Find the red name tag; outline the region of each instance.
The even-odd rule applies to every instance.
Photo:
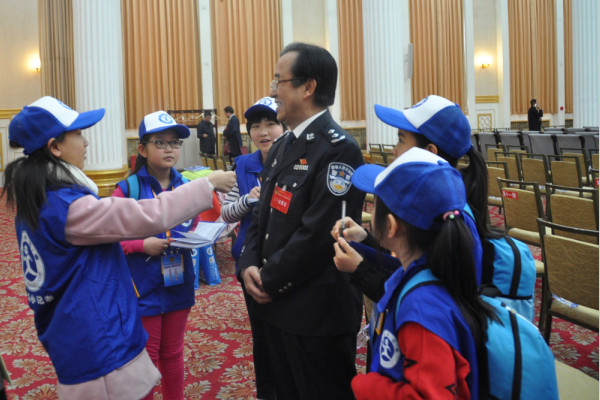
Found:
[[[502,191],[502,197],[506,198],[517,199],[518,199],[518,193],[513,191],[503,190]]]
[[[599,185],[599,178],[596,178],[595,181],[595,187],[598,187]]]
[[[292,197],[291,193],[276,186],[270,203],[271,207],[285,214],[287,214]]]

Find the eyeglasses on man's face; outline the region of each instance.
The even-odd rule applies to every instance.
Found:
[[[170,145],[172,149],[178,149],[182,146],[183,142],[183,140],[176,139],[174,140],[169,141],[161,139],[156,139],[158,140],[150,140],[143,142],[146,143],[154,143],[155,146],[159,149],[166,149],[168,145]]]
[[[293,78],[287,79],[280,80],[282,79],[275,78],[270,84],[270,88],[272,91],[276,91],[278,88],[279,83],[291,82],[292,81],[300,80],[305,79],[302,77],[297,77]]]

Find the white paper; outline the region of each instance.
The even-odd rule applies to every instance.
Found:
[[[171,246],[185,248],[196,248],[214,244],[217,239],[218,239],[225,228],[226,228],[227,224],[214,222],[199,222],[195,230],[187,232],[176,231],[184,237],[182,238],[174,238],[170,243]]]

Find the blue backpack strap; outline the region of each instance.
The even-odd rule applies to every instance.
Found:
[[[137,175],[135,174],[131,174],[133,175],[128,176],[126,180],[128,193],[127,192],[127,197],[139,200],[140,192],[140,188],[139,179]]]
[[[514,268],[509,294],[512,297],[516,297],[518,290],[520,282],[521,274],[521,256],[516,244],[513,239],[506,235],[505,234],[504,239],[510,246],[513,253],[514,259]]]
[[[430,269],[427,268],[422,270],[413,276],[405,285],[400,292],[398,298],[396,310],[398,310],[403,299],[411,292],[419,287],[426,285],[433,284],[441,284],[440,280],[434,276]]]

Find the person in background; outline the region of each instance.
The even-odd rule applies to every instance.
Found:
[[[234,109],[230,106],[226,106],[224,110],[225,114],[228,119],[227,125],[223,132],[227,142],[229,149],[229,157],[232,164],[234,159],[238,156],[242,154],[241,147],[242,149],[242,140],[240,130],[240,124],[239,120],[234,113]]]
[[[356,337],[361,321],[362,298],[358,290],[350,284],[348,275],[338,271],[333,263],[333,241],[327,230],[341,214],[345,200],[347,214],[360,222],[364,195],[352,186],[350,180],[355,168],[365,163],[357,142],[335,122],[327,108],[334,103],[338,67],[330,53],[321,47],[300,43],[292,43],[284,48],[277,63],[270,93],[277,105],[277,118],[292,130],[273,144],[264,165],[259,203],[254,212],[239,260],[239,276],[246,291],[256,303],[257,312],[263,317],[277,399],[354,399],[350,383],[355,373]]]
[[[138,303],[144,328],[149,336],[146,346],[149,355],[162,374],[162,391],[164,400],[183,400],[184,376],[183,343],[188,314],[194,303],[194,272],[190,250],[170,247],[170,238],[181,237],[180,233],[194,229],[199,220],[197,215],[192,219],[185,221],[173,228],[146,238],[121,242],[138,296]],[[119,197],[133,197],[132,192],[137,192],[136,200],[151,199],[164,191],[171,191],[188,181],[173,167],[179,159],[183,139],[189,137],[190,132],[187,126],[178,124],[164,111],[156,111],[145,116],[139,126],[138,156],[133,174],[135,181],[129,179],[118,182],[112,196]],[[206,190],[200,195],[212,201],[213,190]],[[131,187],[131,182],[138,185],[136,190]],[[152,391],[145,399],[153,399]]]
[[[197,136],[199,140],[200,144],[200,152],[211,155],[215,154],[215,136],[213,124],[211,122],[211,111],[205,111],[204,114],[203,119],[197,126]]]
[[[370,324],[373,359],[369,373],[356,376],[351,383],[357,400],[421,398],[442,399],[458,399],[479,398],[479,375],[477,350],[486,340],[487,319],[495,315],[493,309],[479,297],[472,251],[472,237],[470,228],[465,224],[466,193],[461,174],[443,159],[428,151],[418,148],[411,148],[386,168],[375,165],[366,165],[357,169],[352,179],[353,185],[375,196],[373,225],[374,233],[380,245],[392,251],[400,260],[399,267],[386,282],[385,293],[377,305],[377,310]],[[336,256],[352,247],[340,236],[335,245]],[[429,285],[410,285],[414,278],[416,283],[424,273],[427,281],[439,281]]]
[[[284,125],[277,118],[275,98],[265,97],[256,102],[253,106],[249,107],[244,114],[247,130],[257,150],[251,154],[238,156],[235,160],[235,170],[237,177],[237,182],[232,191],[228,193],[221,209],[223,220],[228,223],[234,223],[240,221],[236,239],[232,247],[232,255],[236,263],[236,275],[239,269],[238,262],[246,231],[251,222],[252,210],[260,196],[260,177],[271,146],[284,133]],[[260,316],[255,310],[256,304],[244,290],[244,295],[250,320],[253,340],[253,355],[257,395],[257,399],[275,399],[275,388],[271,378],[272,374],[268,358],[267,343],[264,332],[264,324]]]
[[[48,353],[57,374],[59,399],[117,400],[140,399],[149,393],[161,376],[145,350],[147,335],[142,324],[130,273],[119,241],[131,238],[142,238],[157,234],[188,220],[211,206],[212,197],[200,195],[215,190],[228,192],[235,183],[235,173],[220,172],[144,201],[111,197],[99,199],[97,185],[83,173],[88,143],[81,131],[102,120],[105,110],[100,109],[79,113],[52,97],[46,96],[25,107],[12,120],[9,126],[10,145],[23,147],[25,156],[7,164],[2,195],[16,212],[15,223],[29,305],[33,312],[38,337]]]
[[[535,98],[530,100],[530,107],[528,110],[528,125],[529,131],[541,131],[541,127],[543,114],[543,111],[537,103],[537,101]]]

